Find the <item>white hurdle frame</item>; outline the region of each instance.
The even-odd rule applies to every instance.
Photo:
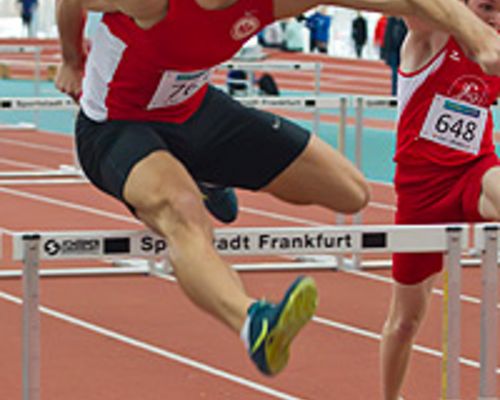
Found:
[[[0,179],[4,177],[4,180],[0,181],[0,185],[46,184],[78,184],[88,182],[80,168],[76,167],[77,161],[75,153],[74,160],[75,165],[60,165],[58,169],[42,171],[20,171],[0,172]],[[67,97],[0,97],[0,110],[28,111],[61,110],[70,110],[76,113],[77,105],[73,100]],[[19,181],[13,181],[17,178],[24,179]],[[32,180],[26,180],[26,178],[35,178]],[[33,127],[36,129],[38,124]]]
[[[346,253],[425,252],[446,252],[451,263],[448,268],[461,272],[457,265],[461,251],[467,248],[468,225],[449,226],[445,225],[411,225],[405,226],[381,225],[379,226],[350,226],[346,227],[326,226],[310,228],[250,228],[220,229],[215,232],[215,245],[222,255],[240,256],[263,255]],[[23,372],[23,400],[40,400],[40,354],[39,343],[40,327],[39,304],[39,262],[45,260],[92,259],[106,257],[138,257],[150,259],[166,258],[167,246],[165,240],[148,231],[108,231],[70,232],[17,233],[13,235],[13,260],[23,260],[23,278],[25,283],[23,291]],[[454,357],[448,357],[449,369],[455,374],[458,369],[459,359],[458,342],[449,339],[448,352]],[[449,386],[455,388],[460,380],[454,375],[448,374]],[[461,318],[450,314],[450,318]]]
[[[482,252],[483,269],[482,272],[481,313],[480,332],[481,338],[480,361],[480,387],[479,400],[493,400],[498,399],[497,381],[498,357],[498,312],[497,308],[498,296],[498,256],[499,246],[498,233],[500,229],[500,224],[478,224],[475,228],[475,247]]]
[[[36,97],[40,96],[41,92],[40,88],[41,74],[41,55],[44,45],[0,45],[0,53],[33,53],[35,66],[34,71],[34,93]],[[39,121],[39,110],[34,108],[34,125],[37,126]]]
[[[462,230],[458,227],[448,227],[447,246],[448,250],[447,257],[447,267],[444,273],[443,294],[443,331],[442,344],[443,348],[442,367],[442,398],[455,400],[460,399],[460,368],[461,318],[461,306],[460,302],[461,288],[461,267],[460,263],[462,242]]]

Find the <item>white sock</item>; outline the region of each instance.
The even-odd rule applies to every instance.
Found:
[[[243,342],[245,347],[248,352],[250,348],[249,335],[251,317],[247,316],[241,329],[240,333],[240,337]]]

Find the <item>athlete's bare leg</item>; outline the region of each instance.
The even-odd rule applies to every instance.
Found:
[[[167,239],[169,246],[169,256],[177,278],[182,288],[193,302],[235,330],[239,332],[246,317],[247,310],[252,301],[245,293],[235,274],[220,257],[213,246],[211,225],[199,191],[195,183],[183,165],[170,154],[163,151],[157,151],[140,161],[132,170],[125,184],[124,199],[135,208],[137,216],[151,229]]]
[[[417,285],[404,285],[394,282],[392,296],[388,317],[384,325],[380,350],[381,354],[381,364],[383,400],[398,400],[400,395],[401,387],[409,362],[412,344],[415,336],[426,312],[428,305],[432,288],[436,275],[433,275]]]
[[[353,213],[358,211],[368,203],[369,197],[369,188],[362,174],[355,168],[353,164],[337,151],[313,134],[305,150],[298,158],[263,190],[289,202],[297,204],[314,204],[327,207],[334,211],[345,213]]]
[[[483,175],[482,182],[482,193],[479,202],[479,211],[481,215],[484,218],[489,220],[500,221],[500,166],[491,168]]]

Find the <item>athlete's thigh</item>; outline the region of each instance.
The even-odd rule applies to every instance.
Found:
[[[336,150],[316,136],[313,136],[304,151],[279,175],[267,186],[264,190],[278,197],[291,202],[302,204],[318,204],[342,212],[351,212],[354,205],[359,203],[360,191],[367,191],[365,179],[352,163]]]
[[[311,133],[291,121],[271,113],[245,106],[219,90],[210,88],[200,110],[182,127],[195,145],[195,161],[190,170],[196,179],[223,185],[240,187],[253,190],[258,190],[267,185],[286,168],[304,151],[311,137]]]
[[[192,213],[200,213],[199,207],[201,204],[201,195],[193,179],[184,165],[168,151],[163,150],[159,150],[150,153],[135,164],[128,175],[123,187],[123,197],[127,204],[131,206],[140,214],[151,211],[160,206],[167,205],[172,206],[177,204],[189,202]]]
[[[134,210],[139,207],[154,194],[154,189],[160,187],[174,190],[181,177],[190,176],[182,164],[172,155],[169,143],[162,137],[169,128],[168,124],[152,124],[144,122],[124,121],[110,121],[99,123],[93,121],[81,114],[78,119],[77,128],[77,147],[80,160],[84,171],[89,178],[97,187],[121,201]],[[189,182],[190,177],[184,179]]]
[[[424,280],[425,281],[410,285],[406,285],[395,282],[393,286],[389,317],[395,320],[420,320],[424,314],[428,304],[432,288],[437,276],[435,273]],[[418,268],[417,264],[414,268]]]
[[[479,201],[479,212],[484,219],[500,221],[500,166],[491,167],[483,176],[482,181],[482,192]]]

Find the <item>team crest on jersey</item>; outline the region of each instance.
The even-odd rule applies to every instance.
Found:
[[[470,75],[466,75],[459,78],[452,84],[448,92],[449,96],[461,101],[467,102],[473,104],[483,106],[488,105],[488,86],[486,82],[478,76]]]
[[[450,55],[450,57],[452,60],[457,62],[461,61],[460,55],[458,51],[454,50],[453,50]]]
[[[248,14],[236,21],[231,30],[231,36],[234,40],[238,41],[246,38],[257,32],[261,24],[260,23],[259,19],[252,15]]]

